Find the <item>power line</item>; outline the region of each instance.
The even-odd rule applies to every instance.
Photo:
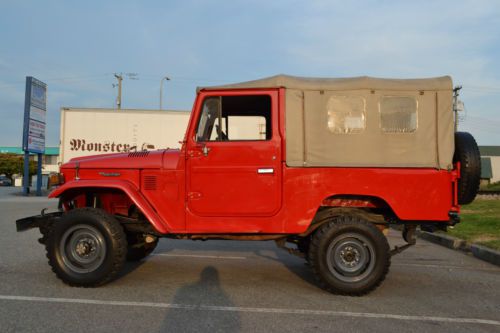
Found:
[[[493,86],[485,86],[467,85],[463,85],[469,89],[486,90],[496,90],[500,91],[500,86],[495,87]]]
[[[48,78],[44,79],[44,81],[61,81],[78,79],[91,78],[102,77],[106,77],[112,75],[112,73],[102,73],[104,74],[99,74],[83,75],[66,77],[62,77]]]
[[[90,80],[99,79],[103,79],[110,75],[111,75],[111,73],[107,73],[105,74],[85,75],[66,77],[47,78],[41,79],[45,82],[73,82]],[[25,84],[26,80],[20,80],[18,81],[5,82],[1,84],[0,83],[0,87],[16,86],[17,85]]]

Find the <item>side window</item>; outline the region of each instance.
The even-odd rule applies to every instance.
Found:
[[[416,131],[418,125],[417,120],[417,113],[418,105],[417,101],[414,97],[396,96],[383,96],[379,102],[380,122],[380,126],[383,132],[388,133],[411,133]]]
[[[364,98],[360,96],[333,96],[329,98],[327,105],[328,121],[328,127],[331,132],[335,134],[349,134],[362,132],[366,126],[366,103]]]
[[[246,96],[225,96],[209,97],[204,100],[202,111],[198,124],[196,135],[197,142],[210,141],[254,141],[269,140],[272,138],[271,109],[271,97],[267,95],[250,95]]]

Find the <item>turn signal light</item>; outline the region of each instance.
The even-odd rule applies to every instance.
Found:
[[[64,185],[64,175],[61,173],[54,173],[49,176],[49,181],[48,186],[49,188],[62,185],[63,183]]]

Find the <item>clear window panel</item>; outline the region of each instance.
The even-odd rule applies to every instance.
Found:
[[[331,132],[335,134],[353,134],[362,132],[366,126],[366,102],[364,98],[360,96],[333,96],[329,98],[327,105],[328,121],[328,127]]]
[[[417,110],[418,106],[417,101],[414,97],[396,96],[385,96],[381,98],[379,105],[380,117],[380,126],[383,132],[388,133],[411,133],[416,131],[417,127]]]

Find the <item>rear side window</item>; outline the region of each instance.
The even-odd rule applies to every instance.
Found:
[[[416,131],[418,125],[417,120],[417,113],[418,105],[417,101],[414,97],[398,96],[383,96],[379,102],[380,122],[380,126],[383,132],[388,133],[411,133]]]
[[[245,96],[219,96],[209,97],[204,100],[201,116],[197,128],[196,139],[198,142],[209,141],[255,141],[270,140],[272,136],[271,111],[271,97],[267,95],[247,95]]]
[[[360,96],[333,96],[329,98],[327,105],[328,123],[328,129],[335,134],[353,134],[362,132],[366,126],[366,103],[364,98]]]

